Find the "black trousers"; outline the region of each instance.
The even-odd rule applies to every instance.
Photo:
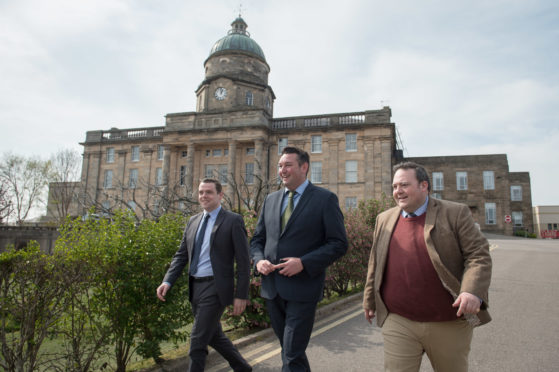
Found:
[[[224,357],[229,363],[234,372],[245,372],[252,371],[251,367],[224,333],[221,326],[220,320],[225,308],[220,302],[215,285],[214,281],[209,281],[205,282],[194,282],[192,286],[193,291],[192,302],[192,306],[194,314],[194,321],[190,339],[190,349],[189,353],[190,359],[189,372],[200,372],[204,371],[206,359],[208,354],[208,344],[212,347]]]
[[[302,302],[288,301],[283,299],[278,295],[272,300],[267,300],[267,307],[271,320],[274,331],[279,340],[282,347],[282,372],[310,372],[311,368],[305,352],[309,342],[313,327],[317,302]]]

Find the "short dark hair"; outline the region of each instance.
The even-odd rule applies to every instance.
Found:
[[[428,191],[431,192],[430,186],[430,182],[428,174],[424,167],[414,162],[410,161],[406,161],[396,164],[393,168],[393,173],[395,174],[397,170],[402,169],[406,170],[410,169],[414,169],[416,177],[419,183],[426,181],[428,185]]]
[[[299,164],[299,166],[301,166],[305,163],[309,164],[310,160],[310,157],[308,153],[300,148],[287,146],[283,149],[282,154],[282,155],[287,154],[297,154],[297,160]]]
[[[222,185],[218,180],[211,178],[205,178],[200,182],[203,183],[211,183],[215,184],[216,191],[218,194],[222,192]]]

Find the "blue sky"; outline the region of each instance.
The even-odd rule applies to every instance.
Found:
[[[254,40],[262,47],[271,68],[269,82],[276,94],[275,117],[375,110],[389,104],[407,156],[483,154],[507,154],[511,171],[530,171],[533,205],[558,205],[559,170],[555,149],[559,144],[559,2],[519,0],[464,1],[379,1],[373,0],[271,1],[243,0],[242,15]],[[239,1],[141,0],[49,0],[0,1],[0,144],[2,151],[46,157],[60,149],[72,148],[80,151],[87,130],[163,126],[166,113],[195,111],[195,90],[204,78],[203,64],[214,42],[224,36],[239,11]]]

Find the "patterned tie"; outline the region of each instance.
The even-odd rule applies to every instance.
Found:
[[[203,223],[197,238],[195,242],[194,248],[192,254],[192,259],[190,267],[190,275],[193,276],[196,274],[198,267],[199,260],[205,235],[205,232],[210,215],[209,213],[205,215]]]
[[[293,198],[295,193],[294,191],[289,191],[287,207],[281,217],[281,225],[282,231],[283,231],[293,211],[294,206],[293,202]]]

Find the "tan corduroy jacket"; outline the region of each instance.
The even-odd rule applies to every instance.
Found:
[[[476,226],[468,207],[462,204],[429,198],[424,229],[424,237],[428,253],[432,263],[443,285],[455,300],[461,292],[467,292],[475,295],[483,300],[480,313],[467,316],[467,320],[474,326],[484,324],[490,321],[491,317],[487,311],[488,303],[488,290],[491,278],[492,262],[489,251],[489,244],[487,240]],[[398,206],[380,214],[377,218],[364,293],[364,310],[374,310],[378,326],[382,326],[389,313],[381,297],[380,292],[392,233],[401,212]]]

